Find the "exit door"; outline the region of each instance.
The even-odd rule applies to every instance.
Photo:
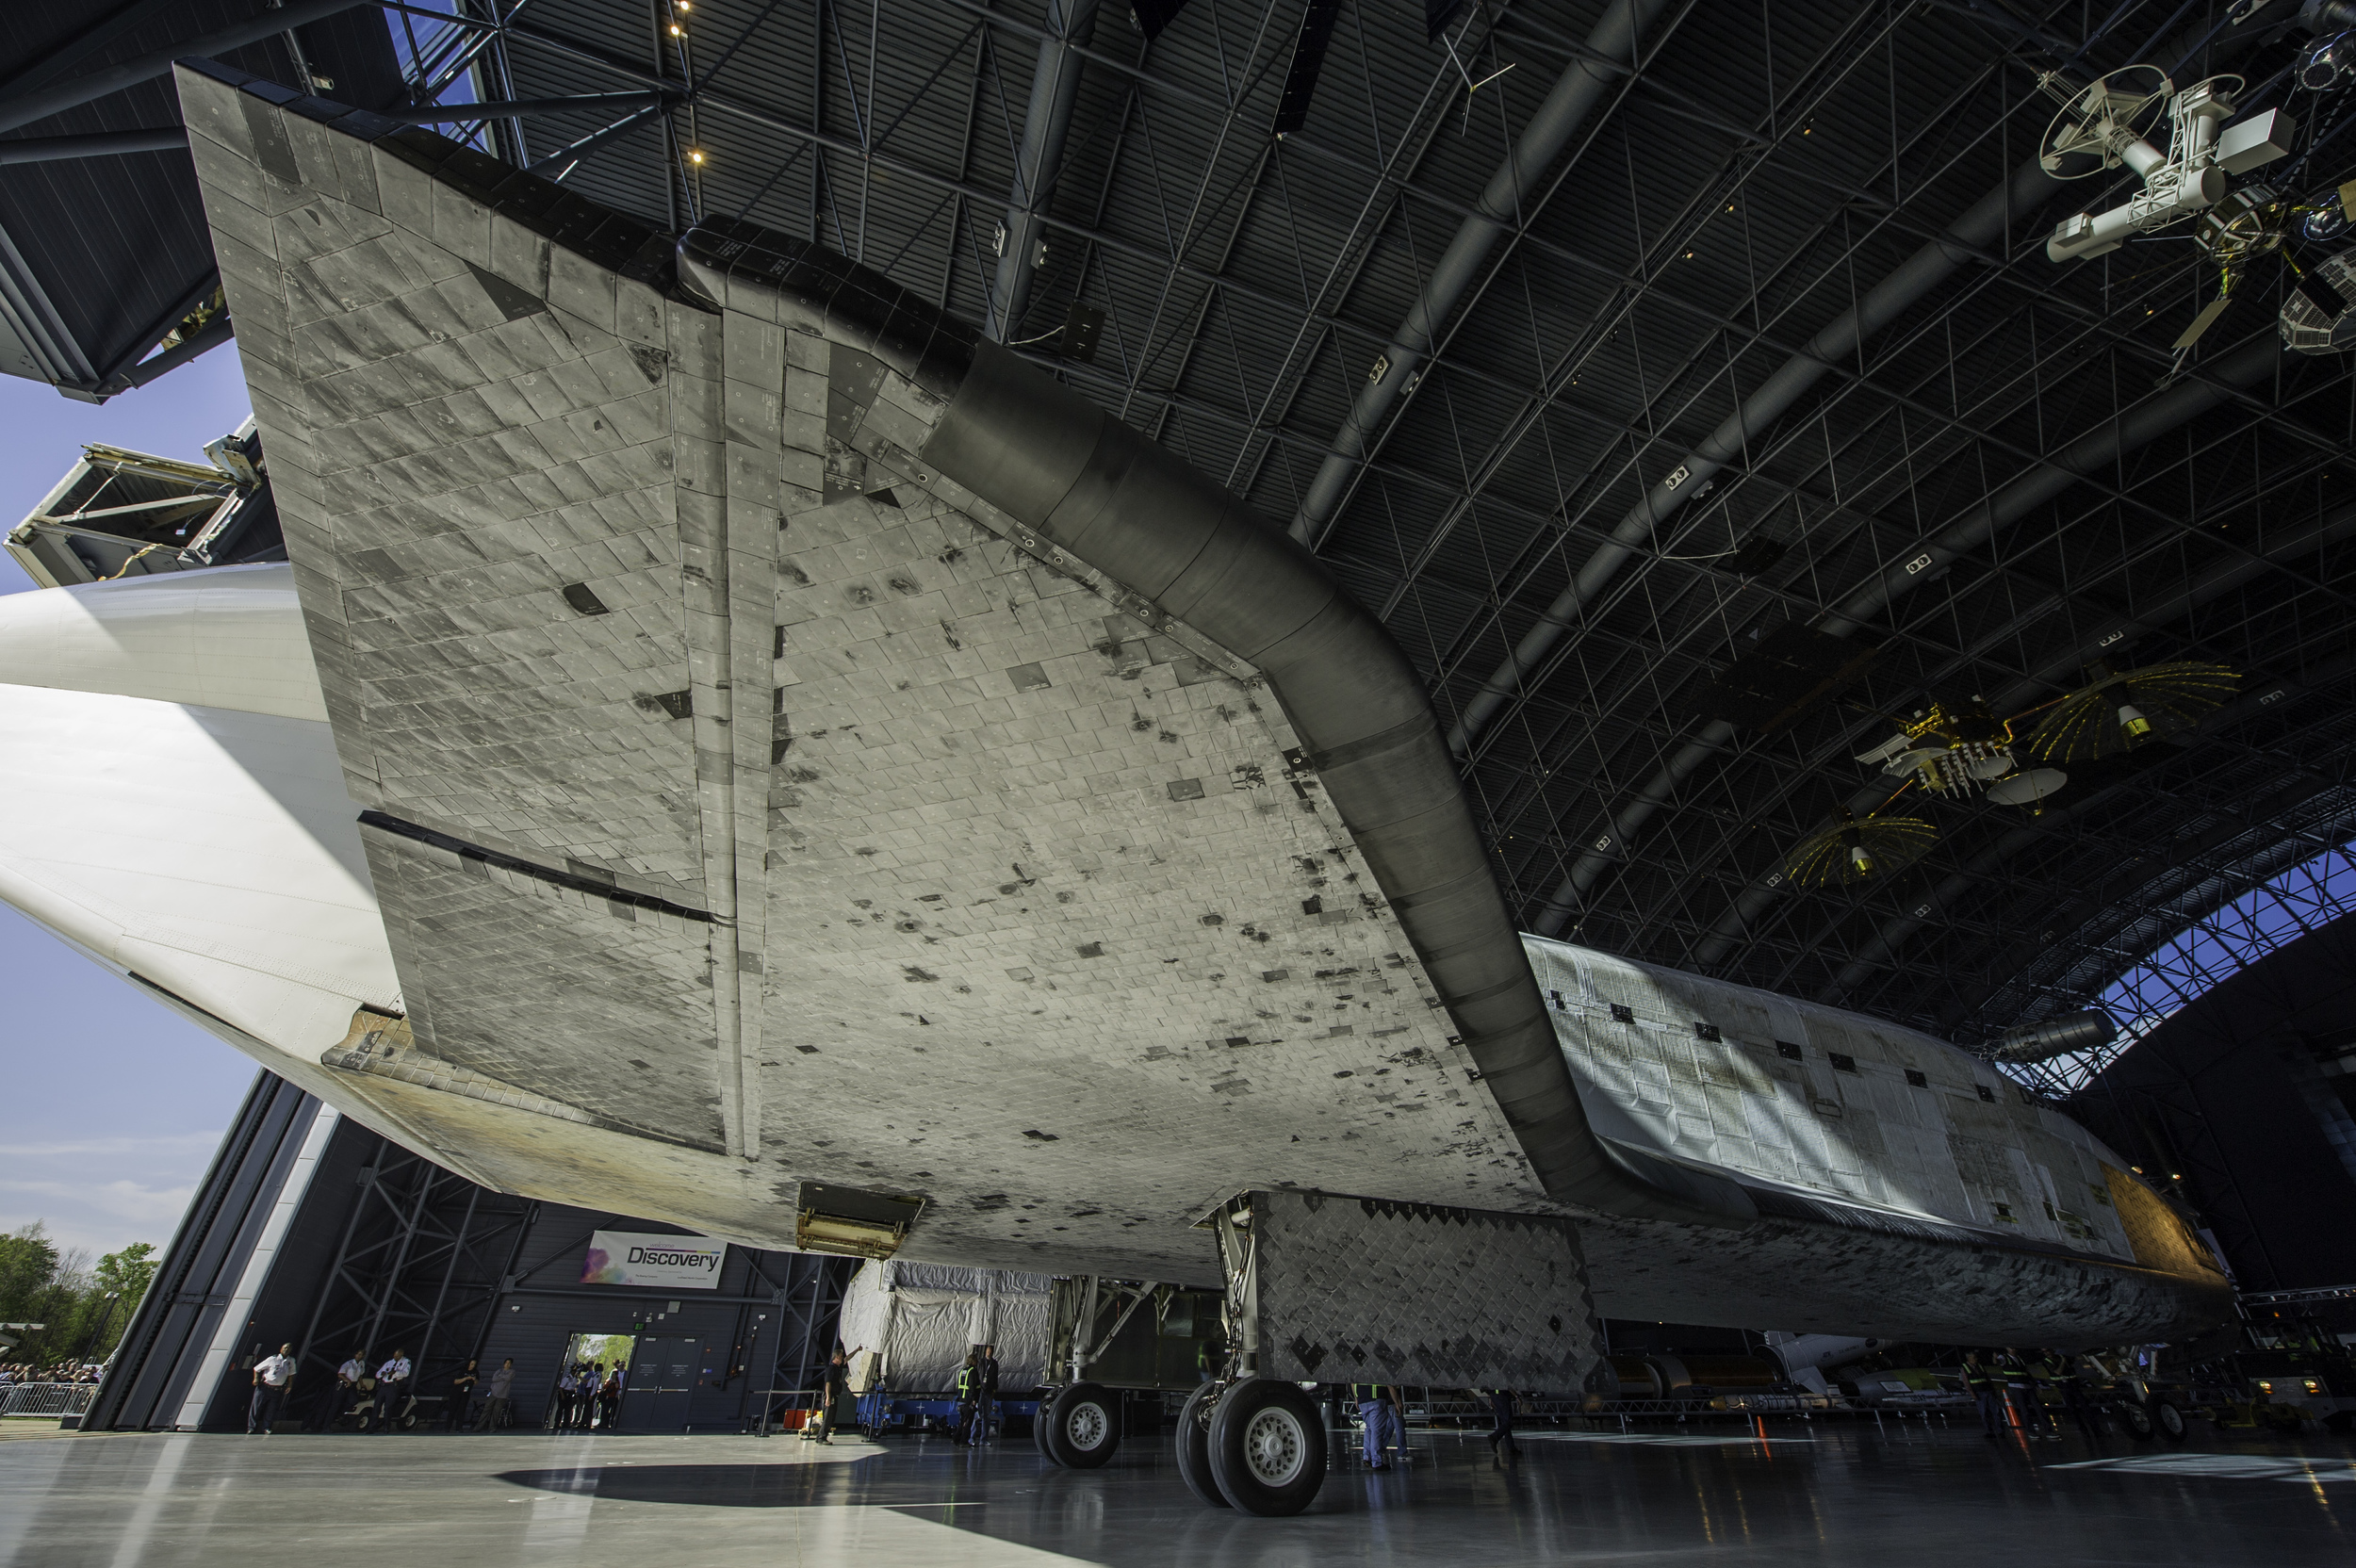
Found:
[[[643,1336],[638,1340],[630,1365],[622,1426],[634,1430],[682,1430],[689,1423],[691,1398],[697,1380],[702,1345],[695,1338]]]

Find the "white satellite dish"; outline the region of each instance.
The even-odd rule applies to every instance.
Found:
[[[2062,769],[2037,768],[2002,779],[1990,785],[1986,792],[1986,799],[1994,804],[2011,806],[2035,804],[2055,793],[2067,784],[2069,776]]]

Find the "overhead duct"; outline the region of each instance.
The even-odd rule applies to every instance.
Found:
[[[2118,1027],[2108,1014],[2097,1008],[2070,1013],[2036,1025],[2006,1033],[1999,1042],[1995,1054],[1997,1060],[2013,1063],[2034,1063],[2095,1049],[2118,1038]]]
[[[1479,276],[1497,243],[1522,220],[1522,200],[1573,139],[1614,79],[1633,71],[1638,41],[1667,6],[1667,0],[1613,0],[1488,183],[1473,212],[1464,218],[1353,403],[1289,527],[1293,538],[1311,544],[1332,517],[1384,418],[1427,359],[1443,327]]]
[[[1091,40],[1099,0],[1051,0],[1039,46],[1008,205],[997,237],[998,255],[984,326],[985,336],[1004,342],[1022,318],[1044,240],[1039,216],[1048,203],[1057,174],[1081,77],[1080,49]]]

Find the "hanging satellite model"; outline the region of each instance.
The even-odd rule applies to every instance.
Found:
[[[2099,1048],[2117,1039],[2119,1032],[2114,1019],[2097,1007],[2061,1015],[2037,1024],[2016,1027],[1999,1037],[1991,1054],[1996,1060],[2021,1064],[2041,1062]]]
[[[2034,817],[2070,781],[2070,772],[2053,763],[2093,764],[2187,729],[2233,694],[2239,675],[2226,665],[2195,662],[2164,662],[2119,672],[2101,660],[2086,667],[2084,684],[2064,695],[2006,719],[1997,717],[1979,695],[1955,705],[1935,701],[1901,722],[1899,734],[1857,758],[1901,782],[1876,812],[1859,821],[1844,809],[1837,822],[1804,840],[1787,858],[1787,875],[1805,886],[1844,885],[1904,869],[1927,849],[1938,830],[1924,820],[1881,816],[1911,788],[1949,800],[1983,792],[1988,804],[2021,808]],[[2044,715],[2022,738],[2025,721]]]
[[[2068,784],[2070,776],[2066,771],[2051,768],[2034,768],[2015,773],[1989,784],[1986,792],[1987,801],[1994,805],[2025,807],[2032,815],[2041,814],[2043,801],[2057,792]]]
[[[2315,241],[2334,237],[2349,226],[2349,199],[2356,198],[2356,182],[2349,182],[2319,204],[2299,202],[2263,183],[2236,190],[2199,218],[2192,237],[2196,245],[2219,272],[2218,290],[2170,346],[2180,353],[2193,347],[2226,312],[2239,287],[2249,281],[2257,263],[2272,257],[2292,272],[2292,285],[2279,317],[2284,342],[2300,352],[2321,354],[2356,347],[2356,321],[2351,321],[2350,296],[2356,296],[2356,259],[2344,252],[2302,267],[2294,235]]]
[[[2015,771],[2010,727],[1993,716],[1984,699],[1976,695],[1952,711],[1936,700],[1904,724],[1900,734],[1871,752],[1858,755],[1858,761],[1879,764],[1890,775],[1904,776],[1942,796],[1965,795]]]
[[[2356,311],[2348,302],[2356,297],[2356,252],[2341,252],[2311,270],[2282,306],[2279,318],[2281,334],[2286,346],[2303,354],[2317,355],[2356,350]],[[2356,182],[2350,182],[2342,191],[2356,192]]]
[[[2187,662],[2161,663],[2116,673],[2100,661],[2086,668],[2087,683],[2056,702],[2028,739],[2025,748],[2040,760],[2077,762],[2115,756],[2147,743],[2187,728],[2233,695],[2239,675],[2226,665]]]
[[[1835,822],[1803,841],[1787,858],[1786,874],[1791,881],[1808,887],[1846,886],[1893,874],[1917,861],[1937,840],[1937,826],[1920,818],[1870,815],[1860,820],[1843,808]]]
[[[2040,148],[2040,165],[2055,179],[2087,178],[2124,166],[2142,178],[2144,188],[2123,204],[2101,213],[2080,212],[2061,220],[2048,240],[2048,256],[2056,263],[2104,254],[2136,236],[2170,226],[2219,203],[2228,195],[2228,178],[2286,155],[2297,126],[2280,109],[2266,110],[2220,132],[2220,126],[2236,112],[2233,98],[2245,85],[2238,75],[2213,76],[2179,90],[2160,68],[2146,64],[2118,70],[2073,92],[2050,73],[2039,85],[2064,102]],[[2169,127],[2166,152],[2148,139],[2164,116]]]
[[[2040,85],[2065,103],[2041,144],[2040,165],[2056,179],[2078,179],[2126,167],[2144,179],[2144,188],[2119,207],[2065,218],[2048,240],[2048,257],[2056,263],[2108,253],[2134,237],[2196,219],[2190,237],[2217,275],[2217,291],[2173,341],[2177,364],[2163,384],[2182,370],[2185,355],[2224,315],[2259,263],[2272,257],[2288,269],[2293,281],[2278,322],[2286,345],[2302,353],[2325,354],[2356,347],[2356,255],[2346,253],[2302,261],[2293,241],[2331,242],[2356,224],[2356,180],[2309,198],[2265,183],[2231,189],[2227,180],[2288,155],[2297,138],[2297,120],[2282,109],[2269,109],[2225,127],[2245,83],[2238,76],[2216,75],[2179,91],[2157,66],[2138,65],[2113,72],[2073,93],[2050,74]],[[2315,92],[2335,91],[2356,74],[2356,35],[2342,33],[2309,45],[2295,74],[2299,87]],[[2166,153],[2148,139],[2165,115],[2169,127]]]

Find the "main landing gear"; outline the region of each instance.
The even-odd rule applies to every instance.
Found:
[[[1315,1401],[1296,1384],[1252,1376],[1230,1382],[1203,1384],[1182,1409],[1176,1440],[1180,1476],[1201,1502],[1263,1517],[1292,1515],[1304,1510],[1319,1491],[1328,1462],[1327,1434]]]
[[[1176,1465],[1186,1487],[1203,1505],[1268,1518],[1300,1513],[1317,1497],[1329,1465],[1329,1429],[1304,1386],[1344,1377],[1369,1383],[1579,1390],[1600,1361],[1600,1341],[1578,1233],[1567,1220],[1291,1190],[1241,1192],[1201,1221],[1216,1237],[1219,1294],[1081,1277],[1057,1282],[1050,1364],[1069,1367],[1074,1380],[1041,1406],[1038,1441],[1046,1457],[1072,1469],[1100,1466],[1119,1445],[1121,1404],[1104,1384],[1078,1380],[1085,1371],[1138,1388],[1179,1387],[1220,1348],[1219,1375],[1192,1388],[1177,1419]],[[1214,1336],[1200,1333],[1198,1296],[1218,1300],[1220,1327]],[[1136,1343],[1123,1349],[1122,1331],[1149,1301],[1155,1304]]]

